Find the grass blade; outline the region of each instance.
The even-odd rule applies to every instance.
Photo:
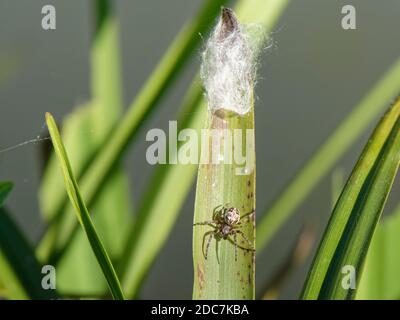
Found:
[[[331,207],[333,211],[333,209],[340,195],[345,183],[345,172],[343,168],[342,167],[338,167],[333,170],[331,177]]]
[[[47,237],[42,239],[36,251],[38,256],[41,260],[54,265],[57,269],[57,288],[60,293],[69,295],[98,296],[104,295],[107,291],[107,284],[90,246],[82,229],[78,228],[66,250],[59,252],[63,259],[54,255],[50,261],[45,259],[53,248],[69,234],[64,228],[68,229],[77,222],[74,214],[60,218],[47,220],[55,234],[47,233]],[[98,198],[93,204],[92,211],[96,213],[93,220],[97,230],[102,237],[103,243],[112,261],[117,260],[121,254],[122,244],[126,241],[127,227],[131,221],[130,216],[131,210],[128,179],[124,174],[123,169],[118,166],[107,181]],[[77,109],[64,119],[62,137],[65,146],[71,163],[73,172],[79,172],[81,167],[90,156],[93,150],[98,143],[98,133],[102,134],[99,127],[96,133],[90,131],[92,125],[93,115],[99,107],[89,104]],[[46,174],[41,186],[41,204],[51,203],[53,194],[57,194],[61,187],[65,194],[64,180],[58,166],[57,159],[54,153],[46,169]],[[110,120],[117,110],[113,111],[109,110]],[[82,262],[78,265],[76,261]],[[116,234],[115,230],[120,230]]]
[[[400,257],[398,248],[400,243],[400,208],[398,206],[394,213],[378,224],[377,230],[373,236],[369,250],[366,259],[364,268],[357,292],[356,299],[385,299],[396,300],[400,298],[400,285],[398,271],[400,268]]]
[[[213,34],[207,44],[206,51],[203,55],[203,70],[211,70],[211,75],[205,74],[203,79],[208,95],[209,106],[205,128],[209,134],[202,135],[201,160],[198,170],[194,219],[193,244],[194,284],[193,299],[255,299],[254,281],[255,271],[255,146],[254,127],[254,100],[252,99],[247,112],[247,99],[239,100],[237,105],[231,104],[215,105],[217,111],[209,110],[214,107],[212,93],[219,91],[218,83],[225,82],[220,80],[216,84],[213,80],[219,77],[223,80],[226,73],[231,71],[218,57],[225,53],[228,66],[234,66],[236,59],[234,48],[244,46],[241,52],[245,55],[247,42],[242,35],[239,22],[231,10],[223,9],[218,23]],[[235,96],[240,87],[252,91],[247,94],[253,96],[253,83],[251,79],[247,80],[245,71],[241,76],[245,79],[243,83],[235,79],[230,87],[228,78],[224,93],[224,97]],[[231,225],[226,221],[225,212],[227,210],[239,209],[240,225],[232,224],[232,230],[224,234],[225,225],[230,229]],[[240,154],[245,154],[248,161],[240,166],[234,161],[227,162],[231,150],[240,148]],[[227,141],[232,141],[234,131],[241,133],[241,145],[226,145]],[[241,66],[245,66],[250,62],[244,57]],[[221,101],[215,98],[216,104]],[[235,112],[232,116],[226,114]],[[224,161],[218,161],[222,156]],[[210,249],[210,244],[216,247]],[[243,93],[240,97],[247,97]]]
[[[353,298],[356,290],[347,290],[342,287],[341,282],[343,275],[341,271],[343,266],[350,265],[354,267],[359,277],[361,273],[363,264],[370,242],[398,168],[400,156],[400,98],[383,118],[374,131],[359,159],[334,209],[330,220],[321,242],[305,285],[302,298],[307,299],[346,299]]]
[[[19,300],[26,300],[30,298],[24,287],[20,281],[13,268],[5,256],[0,249],[0,268],[1,272],[0,277],[0,299]]]
[[[96,0],[95,10],[96,14],[96,28],[91,50],[91,101],[87,104],[78,107],[63,123],[63,139],[66,146],[80,145],[79,141],[74,141],[74,133],[69,131],[83,131],[77,138],[85,137],[84,147],[78,149],[79,154],[84,153],[84,155],[72,155],[70,150],[70,156],[74,164],[74,171],[79,178],[96,150],[96,146],[99,147],[120,118],[123,109],[121,88],[120,59],[118,36],[119,32],[117,22],[111,11],[109,0]],[[41,210],[46,219],[52,222],[60,208],[67,200],[64,190],[62,177],[54,172],[59,172],[54,158],[53,162],[46,171],[40,190]],[[48,195],[51,191],[51,201],[48,201]],[[64,135],[68,137],[68,142]]]
[[[21,299],[29,298],[34,299],[52,299],[57,298],[57,294],[55,290],[44,290],[41,285],[43,276],[41,272],[41,267],[38,262],[30,245],[8,213],[5,208],[0,208],[0,253],[1,279],[7,291],[11,291],[11,297]],[[18,281],[16,284],[14,281]]]
[[[163,245],[174,224],[178,214],[193,183],[194,176],[196,171],[196,165],[189,164],[185,165],[178,164],[176,165],[164,165],[159,167],[151,181],[141,202],[138,210],[139,214],[129,233],[130,237],[127,241],[120,267],[121,273],[123,274],[122,281],[124,290],[129,298],[136,298],[152,263]],[[191,128],[199,132],[202,124],[202,117],[199,116],[198,107],[202,97],[202,92],[198,88],[198,82],[192,87],[184,101],[178,129],[185,128]],[[177,150],[181,147],[182,143],[180,143]],[[153,233],[156,228],[157,232]],[[179,184],[175,183],[179,180]]]
[[[31,247],[7,211],[3,206],[5,198],[12,188],[11,182],[2,182],[0,185],[0,273],[0,280],[5,290],[4,294],[9,298],[14,299],[50,299],[57,298],[57,294],[55,290],[44,290],[41,285],[42,279],[41,268],[37,260]]]
[[[12,189],[13,185],[11,182],[0,182],[0,208],[2,207],[5,201],[5,200]]]
[[[116,299],[123,300],[124,296],[118,279],[109,257],[103,246],[92,222],[88,211],[81,195],[64,147],[57,127],[53,117],[48,113],[46,113],[46,122],[49,130],[53,145],[61,167],[65,181],[66,189],[71,202],[76,212],[79,221],[84,229],[93,251],[108,283],[112,296]]]
[[[265,248],[269,242],[287,219],[293,214],[295,210],[310,193],[320,180],[326,175],[349,148],[361,135],[367,128],[370,123],[382,112],[387,105],[400,90],[400,58],[392,66],[389,70],[376,85],[351,112],[307,162],[284,190],[270,206],[265,212],[261,220],[257,226],[257,248],[259,252]]]
[[[101,144],[120,118],[123,106],[121,101],[119,65],[118,34],[117,22],[112,14],[108,13],[99,25],[93,44],[91,52],[92,60],[92,89],[90,102],[77,108],[63,120],[62,138],[65,145],[68,150],[74,173],[79,177],[94,156],[97,149]],[[51,227],[36,250],[43,261],[47,261],[57,266],[57,286],[60,292],[74,295],[97,296],[107,293],[107,284],[89,245],[82,229],[78,228],[71,239],[70,245],[63,251],[57,250],[52,254],[54,248],[58,248],[58,244],[70,236],[71,227],[76,225],[74,214],[50,216],[61,199],[66,200],[63,178],[58,166],[57,160],[53,154],[46,168],[45,175],[41,182],[40,201],[42,211]],[[131,222],[131,215],[132,209],[127,175],[121,166],[116,166],[105,183],[99,195],[92,205],[92,209],[96,213],[93,220],[98,231],[102,236],[103,243],[111,259],[115,261],[120,258],[122,245],[126,241],[127,227]],[[80,265],[76,265],[76,261],[81,261]],[[114,230],[120,230],[116,234]],[[69,203],[65,204],[70,207]]]
[[[86,104],[77,108],[63,120],[62,128],[62,137],[77,178],[81,176],[88,164],[122,115],[123,108],[121,87],[119,30],[117,18],[113,13],[111,0],[93,0],[96,19],[96,26],[92,43],[91,54],[91,100]],[[57,288],[62,294],[77,296],[102,296],[107,293],[107,283],[82,229],[78,227],[65,251],[57,250],[53,253],[53,249],[70,236],[71,226],[76,226],[76,220],[73,214],[65,214],[66,210],[61,214],[57,214],[57,208],[63,203],[70,207],[66,197],[63,178],[58,166],[57,160],[53,154],[46,168],[45,174],[41,182],[40,195],[41,210],[51,228],[36,250],[43,261],[49,261],[57,267]],[[124,169],[120,166],[116,166],[105,183],[97,198],[93,203],[91,208],[97,214],[92,218],[96,228],[101,235],[104,246],[113,261],[119,261],[123,243],[125,243],[132,210],[128,178]],[[80,264],[75,263],[80,260]]]
[[[194,280],[193,299],[255,299],[254,277],[255,267],[254,255],[251,251],[239,249],[236,256],[234,245],[226,240],[212,240],[211,247],[208,251],[207,232],[214,230],[209,226],[194,226],[193,238]],[[248,167],[252,168],[250,175],[235,175],[236,166],[223,164],[208,164],[199,166],[194,219],[194,224],[212,220],[212,214],[215,208],[228,203],[234,207],[239,209],[242,215],[248,216],[241,220],[244,226],[241,230],[249,241],[238,242],[242,247],[254,248],[255,230],[255,153],[254,147],[246,152],[248,156],[250,151],[253,163],[246,163]],[[254,128],[254,114],[252,110],[249,115],[242,119],[231,119],[227,121],[229,130],[240,129],[245,130]],[[217,119],[213,116],[209,116],[207,122],[207,128],[219,130],[225,128],[222,124],[224,120]],[[246,143],[254,145],[254,141],[246,141]]]
[[[223,205],[228,202],[234,207],[238,208],[243,215],[248,215],[243,220],[243,236],[249,240],[240,242],[241,249],[239,254],[235,253],[234,246],[228,240],[214,240],[216,248],[207,252],[208,243],[203,250],[204,241],[210,241],[214,227],[206,226],[195,226],[193,236],[194,282],[193,299],[255,299],[254,285],[255,265],[254,254],[243,248],[254,248],[255,228],[255,167],[255,149],[254,136],[248,138],[247,143],[250,147],[247,152],[251,160],[245,165],[251,168],[249,175],[235,175],[235,165],[217,164],[207,164],[199,166],[196,195],[194,223],[200,223],[211,220],[216,207]],[[262,7],[268,3],[259,1],[243,1],[238,4],[237,10],[240,21],[245,22],[259,23],[270,26],[288,2],[284,1],[269,1],[270,11]],[[254,129],[254,108],[251,107],[250,112],[242,117],[233,116],[222,120],[213,114],[208,114],[206,128],[220,130],[226,128],[231,130],[238,128],[243,130]],[[255,34],[252,39],[255,50],[260,49],[264,38],[259,34]]]

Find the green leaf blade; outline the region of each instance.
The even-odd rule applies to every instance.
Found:
[[[227,240],[212,238],[208,252],[207,247],[208,236],[206,237],[207,232],[212,232],[213,227],[207,226],[194,226],[193,236],[194,282],[193,299],[255,299],[255,293],[255,251],[238,248],[236,257],[234,244]],[[245,175],[237,175],[237,169],[241,166],[222,164],[211,164],[199,165],[196,192],[194,223],[199,223],[212,220],[213,211],[216,207],[227,204],[238,209],[243,217],[241,230],[250,243],[244,240],[238,234],[238,240],[241,247],[255,249],[255,151],[254,134],[251,138],[248,134],[246,144],[253,146],[244,151],[251,160],[245,164],[249,174]],[[254,128],[254,108],[249,114],[241,118],[234,117],[227,120],[220,119],[213,115],[209,115],[206,128],[212,130],[219,130],[225,126],[221,123],[226,122],[229,130],[241,129],[243,133]],[[223,146],[216,146],[217,149]]]
[[[4,202],[11,190],[12,190],[13,186],[12,182],[8,182],[9,181],[5,182],[0,182],[0,208],[3,206]]]
[[[378,226],[376,232],[373,237],[366,259],[364,270],[362,274],[357,292],[356,299],[386,299],[395,300],[400,298],[400,283],[398,280],[398,271],[400,268],[400,257],[398,248],[400,243],[400,210],[398,206],[393,214],[383,220]]]
[[[354,297],[355,290],[345,290],[341,284],[342,273],[341,268],[346,265],[352,265],[359,275],[362,271],[362,267],[366,253],[378,220],[391,187],[394,177],[397,172],[400,150],[400,122],[399,118],[400,110],[400,99],[396,104],[387,112],[374,131],[352,173],[335,207],[312,266],[303,291],[302,299],[346,299]]]
[[[398,59],[369,92],[341,123],[316,152],[311,157],[284,190],[267,209],[257,227],[257,242],[258,250],[263,250],[285,222],[289,218],[294,214],[295,210],[313,190],[321,179],[332,169],[335,164],[361,135],[366,130],[368,126],[382,111],[386,106],[400,90],[400,59]]]
[[[76,108],[62,122],[62,137],[77,178],[81,177],[88,165],[94,158],[99,148],[116,125],[121,116],[123,109],[120,63],[120,52],[118,20],[113,13],[111,0],[101,0],[93,2],[93,8],[96,14],[96,24],[91,51],[91,98],[89,102]],[[82,229],[78,228],[75,217],[66,210],[70,205],[67,200],[62,175],[58,168],[57,160],[53,154],[46,168],[40,189],[40,202],[41,210],[50,226],[36,251],[43,261],[49,261],[57,267],[57,288],[62,294],[77,296],[104,296],[107,292],[107,283],[93,253]],[[113,261],[118,261],[127,235],[128,227],[132,222],[131,216],[132,210],[131,195],[127,172],[118,164],[106,180],[91,206],[95,214],[93,221],[102,238],[105,248]]]
[[[94,253],[108,283],[109,287],[114,299],[124,300],[124,296],[118,279],[110,259],[98,235],[92,222],[88,211],[82,197],[71,167],[68,157],[53,117],[48,113],[46,113],[46,121],[54,147],[63,175],[68,195],[75,210],[76,215],[84,230]]]
[[[13,187],[11,182],[1,182],[0,185],[0,282],[4,288],[7,297],[13,299],[52,299],[58,297],[56,290],[46,290],[41,286],[43,276],[41,272],[41,267],[38,262],[32,248],[8,212],[3,206],[5,199]]]

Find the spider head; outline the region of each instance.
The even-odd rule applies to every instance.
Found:
[[[225,210],[224,219],[225,223],[232,226],[238,223],[240,219],[240,214],[239,209],[232,207],[229,208]]]

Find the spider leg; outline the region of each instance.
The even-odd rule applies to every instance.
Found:
[[[234,247],[235,261],[237,261],[237,245],[238,247],[237,242],[237,234],[235,233],[233,234],[234,240]]]
[[[211,241],[214,236],[214,231],[212,230],[207,232],[206,232],[203,237],[202,246],[203,255],[205,259],[206,261],[207,259],[207,257],[209,248]],[[206,250],[204,252],[204,248],[205,240],[208,235],[210,235],[210,236],[207,242],[206,246]]]
[[[250,246],[251,248],[253,245],[252,243],[241,230],[233,230],[234,234],[240,234],[242,237]],[[254,250],[253,248],[252,250]]]
[[[212,227],[216,228],[216,227],[213,221],[206,221],[202,222],[194,223],[193,226],[204,225],[208,225]]]
[[[219,205],[215,207],[213,211],[213,219],[215,219],[219,211],[221,211],[223,207],[222,205]]]
[[[222,209],[224,207],[221,205],[219,205],[215,207],[213,211],[213,215],[214,214]]]
[[[237,248],[239,248],[243,250],[248,251],[254,252],[255,250],[251,248],[247,248],[240,245],[236,243]],[[234,239],[233,241],[231,238],[227,237],[226,239],[231,243],[234,245],[235,245]]]
[[[218,254],[219,250],[219,242],[217,238],[216,239],[216,255],[218,264],[220,264],[219,256],[219,252]]]
[[[242,215],[240,218],[241,219],[245,218],[245,217],[255,213],[255,212],[254,208],[253,210],[247,213]]]

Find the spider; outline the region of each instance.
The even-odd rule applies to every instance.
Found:
[[[243,232],[239,229],[242,225],[240,219],[244,217],[254,213],[254,210],[240,217],[240,210],[227,204],[223,206],[221,205],[216,207],[213,211],[212,221],[206,221],[195,223],[194,222],[194,226],[205,225],[213,227],[214,229],[207,232],[203,235],[202,249],[204,257],[207,260],[208,253],[210,244],[212,239],[215,237],[216,241],[217,259],[219,263],[218,252],[218,241],[222,239],[227,240],[233,244],[235,249],[235,261],[237,261],[237,247],[245,251],[256,251],[252,248],[252,244]],[[249,244],[250,248],[246,248],[238,245],[237,240],[237,236],[238,234]],[[206,246],[206,250],[204,250],[204,246],[207,236],[209,236]],[[232,240],[230,236],[233,236],[233,240]]]

